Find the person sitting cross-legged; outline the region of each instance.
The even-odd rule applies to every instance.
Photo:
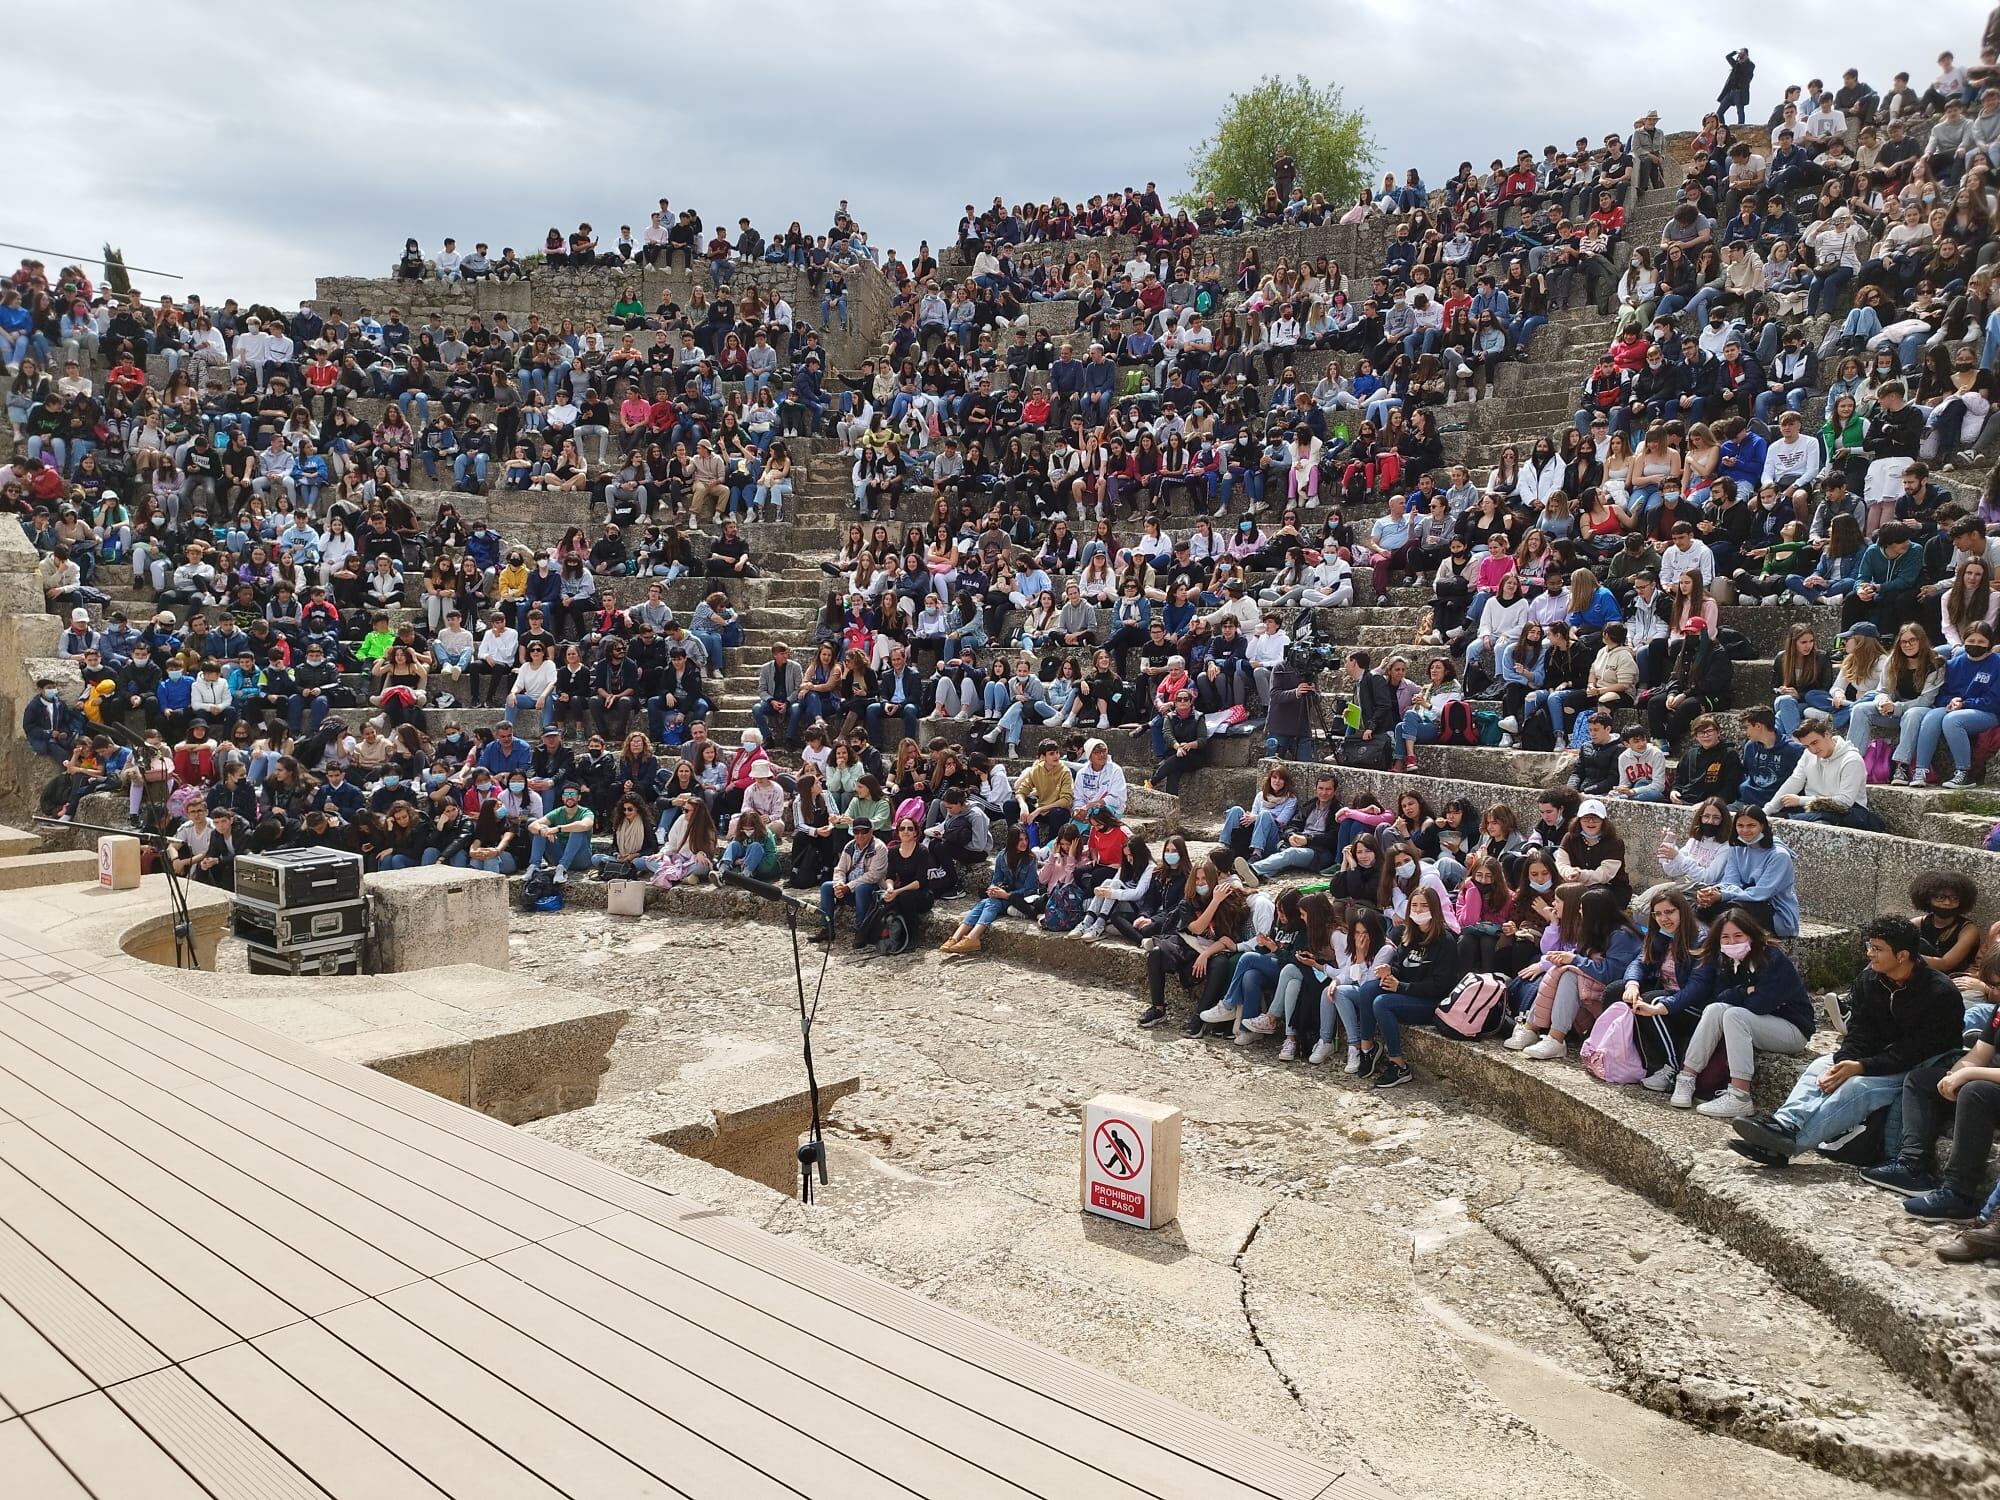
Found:
[[[842,904],[852,904],[857,935],[865,930],[888,874],[888,852],[869,821],[856,821],[853,826],[851,843],[839,855],[832,877],[821,884],[819,904],[820,926],[808,941],[826,944],[832,940],[837,909]]]
[[[1883,915],[1864,929],[1865,966],[1850,989],[1848,1028],[1835,1052],[1818,1059],[1801,1075],[1784,1104],[1771,1115],[1748,1115],[1735,1119],[1733,1149],[1762,1165],[1779,1166],[1863,1124],[1874,1111],[1898,1101],[1908,1071],[1957,1049],[1963,1025],[1963,1002],[1950,977],[1924,963],[1921,934],[1909,918]]]

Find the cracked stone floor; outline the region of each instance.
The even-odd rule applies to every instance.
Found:
[[[812,1209],[649,1142],[564,1133],[570,1143],[893,1281],[1308,1453],[1359,1467],[1408,1496],[1598,1500],[1717,1493],[1725,1475],[1734,1500],[1805,1500],[1896,1493],[1795,1458],[1880,1438],[1961,1442],[1953,1424],[1832,1326],[1776,1289],[1762,1273],[1653,1208],[1422,1084],[1381,1096],[1254,1052],[1134,1028],[1135,997],[990,961],[857,960],[844,949],[833,958],[816,1036],[823,1075],[859,1072],[863,1087],[833,1112],[831,1187]],[[621,923],[579,908],[555,917],[514,917],[513,960],[521,971],[634,1007],[602,1089],[607,1103],[746,1069],[769,1074],[774,1095],[801,1084],[789,954],[775,929],[718,924]],[[1077,1213],[1077,1134],[1083,1101],[1104,1090],[1169,1101],[1185,1110],[1181,1219],[1152,1235]],[[1587,1296],[1604,1278],[1576,1274],[1596,1261],[1616,1274],[1615,1295]]]

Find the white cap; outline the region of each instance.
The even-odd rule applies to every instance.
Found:
[[[1586,798],[1580,802],[1577,811],[1577,817],[1592,816],[1603,818],[1607,816],[1607,810],[1605,802],[1598,798]]]

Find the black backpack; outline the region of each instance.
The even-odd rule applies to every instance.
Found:
[[[1554,727],[1544,712],[1528,713],[1523,720],[1517,739],[1519,748],[1530,751],[1551,752],[1557,748]]]

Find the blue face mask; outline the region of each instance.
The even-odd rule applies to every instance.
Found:
[[[383,786],[389,788],[394,788],[400,785],[401,779],[399,775],[393,774],[385,774],[380,779]]]
[[[1165,864],[1170,867],[1177,867],[1181,861],[1178,851],[1169,850],[1164,852],[1163,859]]]
[[[1552,888],[1553,882],[1546,879],[1530,879],[1530,888],[1538,892],[1545,893]]]

